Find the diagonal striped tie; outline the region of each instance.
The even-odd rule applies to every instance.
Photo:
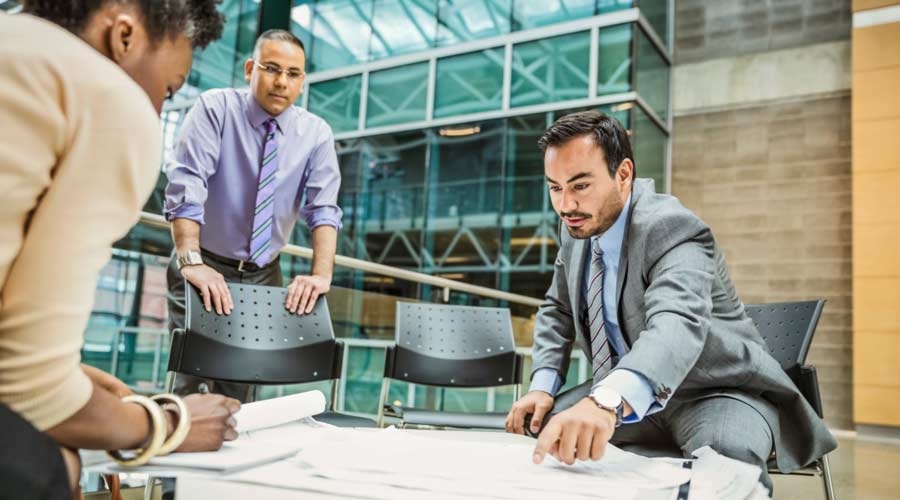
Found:
[[[261,160],[250,246],[250,260],[260,266],[267,264],[273,251],[271,244],[274,222],[274,201],[276,183],[275,178],[278,162],[276,135],[277,123],[274,118],[270,118],[264,124],[266,128],[266,135],[263,142],[263,151]]]
[[[612,366],[611,350],[605,328],[605,321],[603,315],[603,276],[604,270],[602,258],[603,253],[599,243],[599,239],[593,239],[592,244],[592,257],[590,265],[590,278],[587,295],[587,322],[591,340],[590,342],[592,358],[593,378],[594,384],[598,383],[610,370]]]

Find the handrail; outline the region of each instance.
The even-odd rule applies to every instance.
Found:
[[[470,284],[417,272],[340,255],[335,255],[335,265],[371,273],[438,287],[444,289],[444,296],[446,301],[451,290],[457,291],[534,307],[538,307],[544,302],[540,299],[502,291],[486,287]],[[139,223],[154,227],[169,229],[169,222],[161,215],[146,212],[142,212]],[[311,248],[288,244],[282,249],[282,253],[308,259],[312,258],[313,252]]]

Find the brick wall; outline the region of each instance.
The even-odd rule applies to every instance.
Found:
[[[797,300],[821,297],[828,299],[808,360],[818,368],[827,421],[833,428],[852,428],[851,249],[851,194],[849,97],[837,97],[675,117],[674,130],[672,192],[709,224],[725,252],[731,273],[743,301],[750,303]]]
[[[851,26],[850,0],[676,0],[675,32],[676,64],[699,61],[730,56],[789,48],[824,42],[849,39]]]

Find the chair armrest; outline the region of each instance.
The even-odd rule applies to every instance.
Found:
[[[808,365],[795,365],[787,370],[788,374],[806,400],[812,407],[820,418],[823,418],[823,412],[820,391],[815,367]]]
[[[519,385],[517,384],[522,384],[523,375],[524,359],[524,355],[517,353],[515,358],[514,377],[513,383]]]
[[[344,344],[340,339],[335,339],[334,344],[334,351],[331,370],[331,378],[337,383],[341,377],[342,369],[344,361],[343,357],[344,351]]]
[[[385,351],[385,361],[384,370],[383,374],[384,378],[393,378],[394,374],[394,367],[396,356],[396,347],[392,345],[387,347]]]
[[[186,330],[181,328],[172,329],[172,334],[170,354],[167,367],[167,371],[174,372],[178,372],[180,371],[184,340]]]

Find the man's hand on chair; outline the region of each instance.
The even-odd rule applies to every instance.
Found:
[[[537,434],[540,431],[543,420],[554,404],[554,399],[549,393],[542,391],[531,391],[514,403],[506,419],[505,426],[506,432],[520,434],[525,434],[524,423],[526,415],[532,414],[530,429],[533,434]]]
[[[233,301],[223,275],[211,267],[204,264],[198,265],[188,265],[181,268],[181,273],[187,281],[197,288],[201,295],[204,305],[205,310],[210,313],[214,306],[216,314],[230,314],[234,306]]]
[[[533,456],[534,463],[540,464],[548,452],[561,462],[571,465],[577,460],[599,460],[605,452],[605,448],[615,430],[616,416],[613,412],[600,408],[591,398],[584,398],[574,406],[554,416],[540,434]]]
[[[299,275],[295,277],[287,288],[288,290],[285,306],[291,313],[306,314],[311,313],[319,296],[326,293],[330,290],[331,280],[322,276],[312,275]]]

